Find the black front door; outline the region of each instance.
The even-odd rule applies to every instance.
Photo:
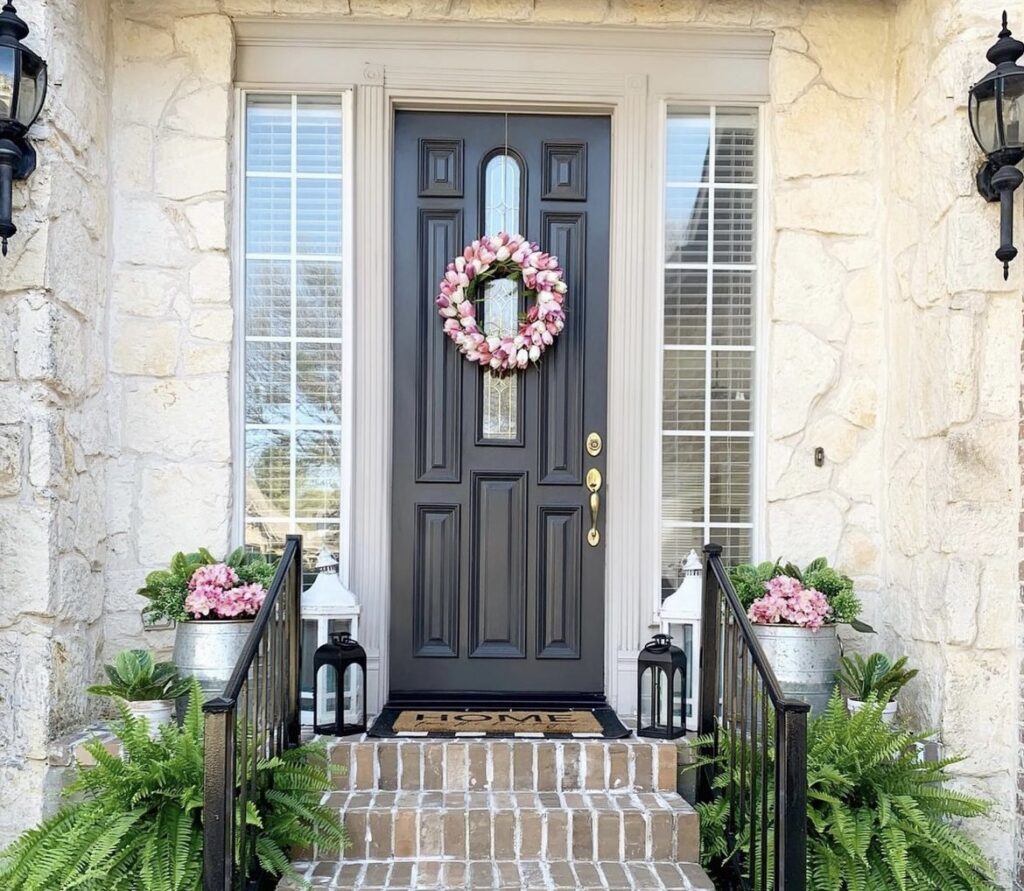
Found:
[[[609,223],[610,123],[608,117],[397,112],[395,125],[393,351],[394,382],[390,688],[392,701],[528,698],[585,699],[604,690],[604,533],[608,498],[604,484],[592,494],[605,465],[606,377]],[[466,360],[447,337],[433,301],[447,264],[475,237],[517,230],[561,261],[567,285],[565,329],[534,367],[501,377]],[[525,307],[516,285],[506,280],[487,283],[478,311],[485,335],[515,328]],[[597,535],[589,537],[595,512]]]

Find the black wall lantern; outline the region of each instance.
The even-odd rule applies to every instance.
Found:
[[[665,634],[657,634],[641,651],[638,659],[637,736],[667,739],[674,739],[685,735],[686,729],[685,698],[686,684],[686,656],[683,650],[671,644],[671,637]]]
[[[347,632],[331,635],[331,640],[317,648],[314,655],[313,699],[314,707],[314,733],[323,735],[342,736],[366,732],[366,710],[366,652]]]
[[[1013,194],[1024,179],[1024,175],[1016,166],[1024,157],[1024,68],[1016,63],[1024,52],[1024,43],[1012,37],[1007,25],[1007,13],[1003,11],[1002,27],[995,44],[987,51],[987,58],[996,67],[970,88],[969,103],[969,119],[975,139],[988,157],[987,163],[977,172],[977,190],[990,202],[1001,201],[1000,245],[994,255],[1003,263],[1004,279],[1008,278],[1008,266],[1018,253],[1013,243]]]

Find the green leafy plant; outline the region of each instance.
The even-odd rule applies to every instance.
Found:
[[[104,667],[109,684],[89,686],[88,692],[94,695],[116,697],[132,702],[174,699],[187,693],[190,686],[189,681],[178,674],[176,666],[170,662],[156,663],[149,651],[138,649],[124,650],[116,656],[113,663]]]
[[[167,569],[150,572],[138,593],[150,601],[143,611],[144,620],[150,624],[168,621],[185,621],[190,618],[185,609],[185,601],[188,594],[188,583],[198,568],[223,561],[234,570],[242,583],[258,583],[269,590],[276,570],[276,562],[270,562],[263,555],[239,548],[219,562],[207,548],[201,548],[192,553],[178,552],[173,556]]]
[[[766,583],[777,576],[788,576],[800,582],[804,587],[817,590],[824,595],[831,609],[830,621],[850,625],[857,631],[873,633],[874,629],[859,620],[862,604],[855,594],[853,580],[829,565],[826,558],[821,557],[814,560],[803,569],[790,562],[784,562],[781,558],[773,562],[763,562],[759,564],[741,564],[729,569],[730,578],[744,609],[749,609],[753,602],[764,595]]]
[[[112,726],[123,747],[123,758],[109,753],[99,741],[85,746],[97,764],[83,770],[68,791],[71,800],[53,817],[28,832],[0,855],[0,887],[8,891],[199,891],[202,884],[203,724],[200,687],[193,681],[184,723],[162,726],[156,739],[150,739],[148,725],[121,705],[121,718]],[[291,749],[278,757],[258,762],[254,793],[248,802],[243,823],[260,866],[272,875],[302,880],[288,862],[287,850],[298,847],[340,852],[345,839],[337,812],[320,803],[331,776],[322,744]]]
[[[894,701],[899,691],[919,673],[916,669],[906,669],[907,657],[901,657],[894,663],[883,653],[874,653],[866,658],[859,654],[841,658],[839,679],[848,696],[853,700],[865,701],[873,696],[879,701],[885,703]]]
[[[864,709],[850,716],[837,690],[823,714],[809,723],[807,743],[807,887],[820,891],[866,891],[900,889],[907,891],[991,891],[996,888],[990,867],[981,851],[949,819],[982,816],[990,808],[986,802],[945,787],[949,767],[963,759],[953,758],[930,762],[920,759],[917,745],[929,737],[893,729],[881,721],[885,702],[870,696]],[[693,767],[713,767],[712,788],[721,794],[711,802],[699,804],[702,861],[708,870],[724,875],[736,867],[756,887],[760,887],[762,840],[758,823],[757,856],[750,864],[743,859],[750,846],[750,820],[735,833],[729,833],[728,788],[768,777],[767,801],[774,801],[774,745],[768,745],[766,770],[762,773],[760,746],[754,749],[741,737],[733,754],[726,745],[714,756],[712,735],[693,741],[703,755]],[[774,811],[769,803],[767,839],[767,887],[773,890]],[[759,800],[763,790],[757,787],[751,800]],[[766,740],[775,740],[769,726]]]

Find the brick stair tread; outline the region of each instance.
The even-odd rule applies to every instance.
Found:
[[[677,793],[462,793],[412,792],[336,793],[329,793],[324,801],[339,808],[351,841],[345,857],[351,860],[435,856],[506,859],[594,860],[694,860],[698,852],[699,818],[691,806]]]
[[[431,858],[296,863],[296,868],[319,891],[355,891],[359,889],[386,889],[390,891],[410,891],[414,889],[500,889],[504,891],[559,891],[571,889],[606,889],[610,891],[633,891],[639,889],[686,891],[714,891],[714,886],[703,870],[695,864],[664,861],[471,860]],[[284,879],[278,886],[278,891],[292,891],[300,886]]]

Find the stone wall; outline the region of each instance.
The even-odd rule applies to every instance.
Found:
[[[54,803],[47,782],[48,740],[81,723],[87,708],[82,680],[92,677],[101,639],[106,528],[104,519],[105,461],[112,446],[104,392],[105,347],[109,77],[107,69],[107,0],[48,0],[23,4],[21,12],[33,30],[28,42],[50,63],[50,97],[32,136],[40,159],[32,179],[15,187],[15,222],[19,229],[8,257],[0,260],[0,846]]]
[[[998,207],[984,205],[972,181],[981,156],[971,136],[966,113],[966,87],[989,68],[983,55],[994,39],[1002,6],[990,0],[960,0],[944,4],[919,0],[898,5],[894,22],[895,78],[892,94],[887,255],[887,393],[884,455],[886,578],[882,627],[922,670],[911,703],[917,724],[938,729],[946,748],[969,756],[956,770],[964,788],[995,801],[993,815],[975,825],[980,838],[1007,877],[1014,857],[1009,827],[1015,812],[1018,683],[1017,670],[1019,466],[1016,460],[1019,426],[1022,264],[1012,265],[1009,282],[992,255],[998,243]]]

